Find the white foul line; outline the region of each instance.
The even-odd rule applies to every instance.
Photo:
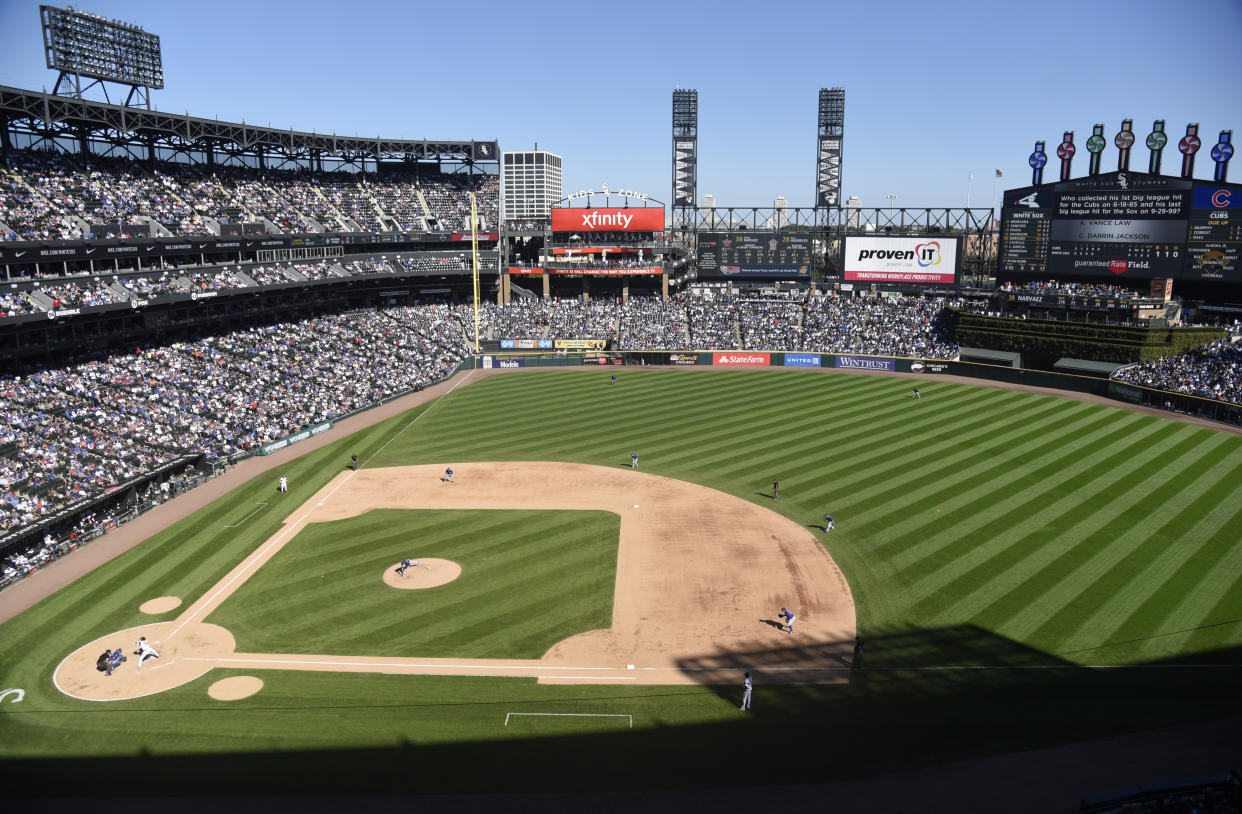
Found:
[[[166,640],[170,640],[203,609],[211,607],[217,597],[243,575],[289,532],[301,524],[315,509],[309,509],[300,518],[277,534],[272,540],[249,559],[241,570],[213,593],[207,601],[196,608],[170,633]],[[473,369],[434,401],[426,409],[413,419],[378,450],[370,456],[364,464],[369,462],[410,426],[424,415],[441,400],[472,375]],[[356,474],[356,470],[348,473],[317,505],[321,505],[352,478]]]
[[[504,726],[508,726],[510,717],[522,716],[523,717],[607,717],[624,718],[628,719],[629,726],[632,730],[632,714],[601,714],[579,713],[534,713],[510,712],[506,714]]]
[[[224,528],[234,528],[238,527],[255,514],[256,514],[269,504],[266,502],[261,502],[257,504],[260,508],[256,509],[236,523],[234,524],[224,526]]]

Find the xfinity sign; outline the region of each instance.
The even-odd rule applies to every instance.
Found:
[[[919,237],[866,237],[846,236],[843,263],[843,277],[847,281],[904,283],[954,285],[960,264],[960,238],[935,235]]]
[[[601,231],[656,232],[664,230],[664,207],[578,208],[551,208],[551,227],[554,232],[597,232]]]

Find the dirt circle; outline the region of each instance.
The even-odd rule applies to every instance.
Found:
[[[402,590],[432,588],[452,582],[460,576],[462,569],[458,563],[449,560],[434,558],[419,558],[406,571],[405,577],[398,573],[401,563],[395,563],[384,570],[383,580],[386,585]]]
[[[145,614],[154,615],[162,614],[172,610],[180,606],[182,602],[181,598],[172,596],[165,596],[148,600],[139,606],[139,611]]]
[[[190,623],[179,626],[174,620],[149,624],[108,634],[80,647],[62,660],[53,674],[53,683],[64,694],[77,699],[92,701],[112,701],[133,699],[163,692],[197,679],[211,670],[215,659],[231,657],[236,647],[234,637],[227,629],[210,623]],[[96,660],[104,649],[111,650],[120,647],[127,658],[110,676],[96,669]],[[158,653],[159,658],[149,658],[138,668],[138,656],[134,654],[136,639],[146,636]]]
[[[258,693],[264,686],[262,679],[252,676],[237,676],[214,682],[208,689],[209,696],[216,700],[225,701],[239,700]]]

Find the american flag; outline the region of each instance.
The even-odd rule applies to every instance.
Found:
[[[1003,174],[1001,170],[997,169],[995,171],[995,178],[999,178],[1003,177]]]

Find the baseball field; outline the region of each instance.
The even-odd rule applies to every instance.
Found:
[[[622,789],[831,782],[1242,714],[1242,436],[1111,406],[944,380],[922,380],[916,401],[908,379],[821,371],[624,370],[557,369],[468,377],[438,399],[305,454],[260,475],[0,626],[0,688],[24,691],[0,700],[0,759],[29,795],[65,794],[58,777],[95,789],[139,773],[153,793],[364,793]],[[103,648],[123,647],[129,659],[110,677],[94,669]],[[753,711],[738,712],[743,670],[756,673]],[[161,653],[137,669],[134,640],[145,634]],[[793,634],[776,617],[783,606],[798,614]],[[854,665],[856,635],[865,639],[862,670]]]

